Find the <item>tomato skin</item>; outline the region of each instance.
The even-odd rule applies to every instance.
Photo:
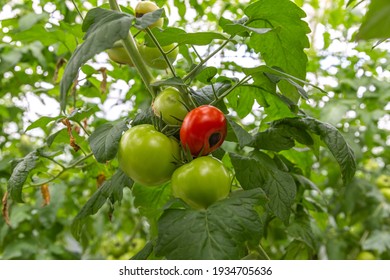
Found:
[[[215,158],[210,156],[206,156],[202,157],[199,157],[184,165],[175,170],[171,180],[173,196],[181,199],[194,209],[204,209],[217,201],[225,198],[229,195],[231,187],[231,177],[229,172],[225,167],[222,162]]]
[[[227,121],[225,115],[217,108],[211,105],[203,105],[190,111],[184,119],[180,131],[180,138],[182,146],[186,149],[188,148],[193,156],[207,155],[220,147],[225,139],[227,132]]]
[[[141,17],[145,14],[159,9],[159,8],[154,2],[148,1],[139,1],[135,8],[135,14],[137,18]],[[159,27],[160,28],[163,26],[164,20],[163,18],[159,18],[157,21],[150,25],[149,26],[150,29],[155,27]]]
[[[132,62],[130,57],[127,53],[124,47],[114,47],[110,49],[109,49],[106,51],[110,59],[120,64],[126,64],[130,66],[134,66],[133,62]]]
[[[156,116],[161,117],[165,123],[172,125],[180,125],[188,112],[183,100],[181,97],[180,92],[176,88],[170,87],[165,89],[160,93],[156,97],[152,105],[153,110]]]
[[[376,179],[375,184],[376,184],[378,188],[382,189],[386,188],[390,188],[390,176],[388,175],[383,174],[381,175]]]
[[[136,182],[146,186],[155,186],[160,185],[170,180],[172,174],[176,168],[176,164],[180,157],[180,150],[179,143],[174,139],[169,137],[158,131],[150,124],[142,124],[131,128],[123,134],[119,144],[118,157],[119,165],[123,172]]]
[[[168,66],[168,65],[160,51],[157,47],[149,47],[145,45],[141,45],[139,48],[139,51],[146,64],[151,67],[157,69],[163,70],[169,67]],[[175,61],[177,56],[179,52],[178,48],[175,48],[176,44],[170,44],[172,45],[162,46],[162,49],[166,52],[172,50],[171,52],[167,54],[168,60],[172,63]]]
[[[359,253],[356,259],[359,260],[376,260],[376,259],[375,255],[368,251],[363,251]]]
[[[387,201],[390,202],[390,188],[383,188],[381,189],[380,190],[381,193]]]

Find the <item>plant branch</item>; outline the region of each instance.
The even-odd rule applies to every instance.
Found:
[[[221,100],[231,93],[232,91],[243,84],[247,82],[252,78],[251,75],[247,75],[241,80],[235,84],[235,85],[224,92],[213,101],[209,104],[212,105],[214,105]]]
[[[175,70],[167,55],[169,53],[172,51],[173,51],[174,48],[169,51],[170,52],[165,52],[159,43],[157,39],[154,35],[149,28],[147,28],[145,29],[147,33],[151,38],[156,47],[158,48],[167,64],[171,72],[174,77],[177,77]],[[175,48],[177,47],[176,45]]]
[[[82,20],[83,22],[84,20],[84,19],[81,12],[80,11],[77,6],[74,0],[72,0],[72,2],[75,8]]]
[[[78,160],[72,164],[66,167],[54,160],[47,157],[44,158],[46,158],[53,161],[54,162],[62,167],[62,170],[54,176],[48,180],[37,183],[31,184],[32,187],[40,186],[44,184],[47,184],[53,181],[59,177],[64,173],[70,169],[74,168],[82,162],[89,158],[89,157],[93,156],[93,153],[90,153],[83,157]]]
[[[232,41],[233,37],[234,36],[230,36],[229,38],[214,51],[210,54],[204,59],[202,60],[201,58],[201,62],[188,73],[183,79],[184,83],[185,82],[192,76],[192,74],[197,72],[199,68],[200,68],[211,58],[217,53],[223,49],[228,43]]]
[[[266,257],[267,260],[271,260],[271,259],[268,255],[264,249],[261,245],[260,243],[257,248],[257,251],[262,255],[265,257]]]
[[[150,93],[153,99],[156,95],[155,91],[151,84],[155,78],[152,75],[140,54],[138,50],[136,42],[132,35],[130,34],[125,38],[121,40],[125,49],[130,58],[141,77],[146,87]],[[115,0],[109,0],[110,6],[112,10],[121,11],[119,6]]]

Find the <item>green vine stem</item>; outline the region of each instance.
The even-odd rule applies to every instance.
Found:
[[[220,51],[230,42],[231,42],[234,36],[231,36],[214,51],[205,58],[200,60],[202,61],[188,73],[183,79],[184,83],[185,82],[192,76],[192,74],[197,72],[199,68],[200,68],[210,59],[216,54]]]
[[[219,96],[215,98],[215,100],[210,103],[210,105],[214,105],[231,93],[233,90],[247,82],[252,78],[251,75],[248,75],[243,78],[243,79],[238,82],[232,87],[230,88]]]
[[[73,168],[74,168],[82,162],[89,158],[89,157],[93,156],[93,153],[90,153],[83,157],[78,160],[72,164],[68,166],[64,166],[58,162],[53,159],[46,157],[44,157],[59,165],[62,169],[61,171],[51,178],[45,181],[40,182],[29,185],[32,187],[42,186],[41,185],[49,183],[53,181],[59,177],[65,172]]]
[[[257,251],[262,255],[268,260],[272,260],[271,259],[264,249],[261,245],[260,243],[257,248]]]
[[[172,64],[168,58],[167,54],[169,54],[174,48],[169,51],[170,52],[165,52],[159,43],[157,39],[154,35],[149,28],[146,28],[146,31],[147,33],[150,37],[157,48],[158,48],[167,64],[171,72],[174,77],[177,77],[174,67],[173,68]],[[175,49],[177,47],[176,45]]]
[[[122,39],[123,46],[130,57],[133,63],[140,75],[146,87],[154,99],[156,95],[155,89],[151,85],[154,80],[154,78],[149,70],[148,66],[145,63],[139,52],[135,41],[133,37],[129,34],[126,38]],[[121,11],[119,6],[115,0],[109,0],[110,7],[112,10]]]

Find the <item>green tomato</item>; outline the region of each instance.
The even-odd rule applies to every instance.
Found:
[[[384,188],[380,189],[380,191],[382,194],[386,199],[386,200],[390,202],[390,188]]]
[[[160,51],[157,47],[147,47],[146,45],[142,45],[139,47],[139,51],[146,64],[151,67],[157,69],[161,69],[161,70],[165,69],[169,66],[168,65]],[[179,52],[178,48],[175,48],[176,44],[170,44],[172,45],[163,46],[162,49],[166,52],[173,50],[167,54],[168,60],[172,63],[175,61],[177,56]]]
[[[229,194],[231,187],[231,177],[229,171],[224,166],[222,162],[217,159],[210,156],[204,156],[197,158],[175,170],[171,180],[173,196],[181,199],[195,209],[202,209],[206,208],[215,202],[222,199],[226,198]]]
[[[367,251],[363,251],[358,254],[356,259],[359,260],[376,260],[376,259],[375,255],[370,252]]]
[[[139,1],[135,8],[135,14],[137,18],[142,17],[144,14],[155,11],[156,10],[160,8],[154,3],[150,1]],[[157,21],[150,25],[149,26],[150,29],[155,27],[159,27],[160,28],[163,26],[164,20],[163,18],[159,18]]]
[[[120,168],[134,181],[142,185],[149,186],[155,186],[160,185],[170,180],[172,174],[177,166],[177,162],[180,158],[180,148],[178,143],[175,138],[170,138],[158,131],[151,124],[142,124],[131,128],[123,134],[119,143],[118,158]]]
[[[106,51],[110,59],[120,64],[126,64],[130,66],[134,66],[134,65],[129,56],[124,48],[125,47],[114,47],[110,49],[109,49]]]
[[[390,188],[390,176],[382,174],[383,175],[381,175],[377,178],[375,182],[378,188],[382,189],[385,188]]]
[[[180,93],[176,88],[171,87],[164,90],[158,94],[154,101],[152,105],[153,110],[156,116],[161,117],[165,123],[172,125],[180,125],[188,112],[183,100],[181,97]]]

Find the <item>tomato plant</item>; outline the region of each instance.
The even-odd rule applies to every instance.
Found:
[[[360,251],[372,252],[377,259],[390,259],[390,203],[387,199],[390,151],[388,106],[390,90],[387,75],[389,52],[379,44],[376,48],[364,39],[376,35],[382,41],[389,32],[386,21],[369,13],[363,19],[363,29],[356,31],[362,20],[362,10],[351,1],[335,0],[333,6],[321,1],[265,0],[233,1],[182,1],[145,1],[128,8],[129,1],[49,1],[34,1],[33,5],[22,0],[12,1],[1,7],[0,81],[2,93],[0,103],[0,192],[4,219],[0,221],[0,258],[63,259],[336,259],[356,259]],[[104,243],[113,235],[121,238],[104,247]],[[384,1],[376,1],[382,10],[387,10]],[[374,33],[366,29],[374,25]]]
[[[181,97],[180,92],[176,89],[172,87],[164,89],[161,93],[160,92],[152,103],[153,110],[156,115],[157,116],[162,118],[165,123],[173,125],[178,125],[182,123],[184,119],[188,112],[188,110],[183,99]]]
[[[187,203],[187,204],[196,209],[204,209],[211,205],[217,201],[226,198],[230,192],[232,179],[228,171],[220,161],[210,156],[206,156],[202,157],[199,157],[184,165],[175,170],[172,176],[172,191],[174,196],[181,199]]]
[[[222,111],[215,107],[210,105],[204,105],[191,110],[185,117],[180,130],[180,139],[183,147],[186,149],[188,148],[193,156],[206,155],[220,147],[225,139],[227,131],[227,121],[225,116]]]
[[[176,164],[180,159],[179,144],[175,139],[169,138],[155,129],[152,125],[145,124],[133,127],[126,131],[120,140],[118,154],[119,166],[126,174],[136,182],[146,186],[155,186],[167,182],[176,168]]]

